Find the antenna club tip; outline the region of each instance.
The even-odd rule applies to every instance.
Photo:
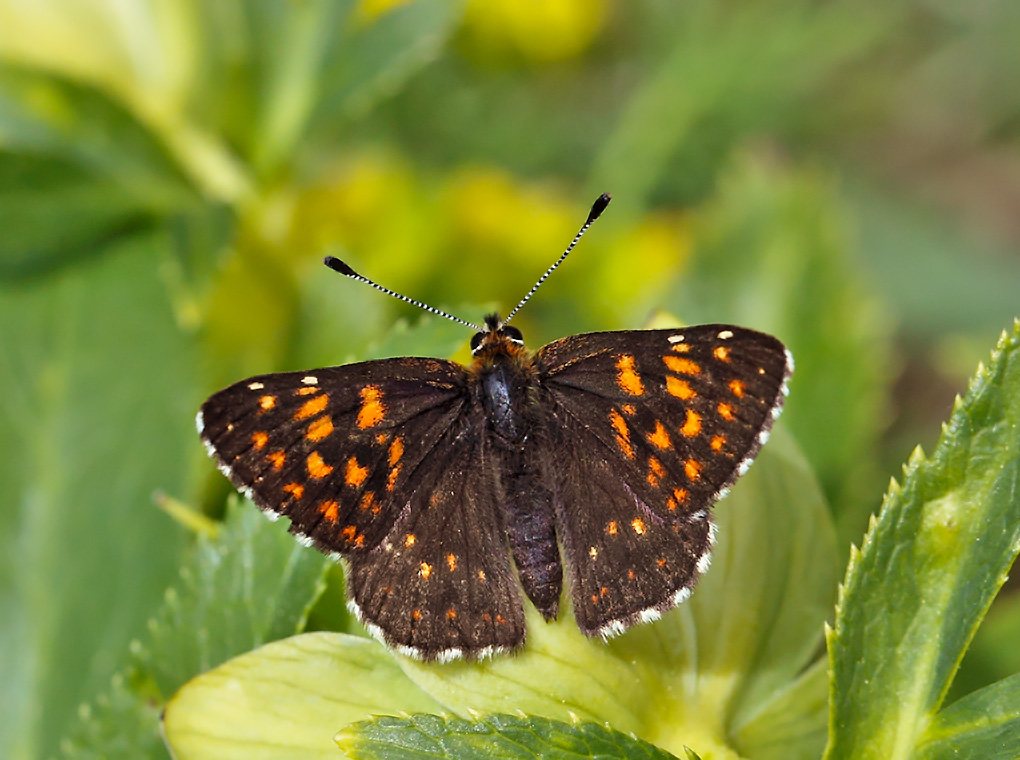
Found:
[[[343,261],[333,256],[326,256],[323,260],[324,265],[335,271],[348,276],[358,276],[356,272]]]
[[[594,203],[590,211],[587,219],[587,223],[590,224],[596,220],[610,203],[611,199],[611,195],[608,193],[603,193]]]

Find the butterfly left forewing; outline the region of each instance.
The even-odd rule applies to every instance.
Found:
[[[466,399],[464,369],[457,364],[430,359],[393,359],[294,373],[279,373],[248,378],[213,395],[203,404],[198,416],[199,432],[211,456],[235,486],[271,516],[283,514],[291,519],[291,531],[328,553],[357,553],[375,547],[395,522],[413,490],[413,474],[463,409]]]

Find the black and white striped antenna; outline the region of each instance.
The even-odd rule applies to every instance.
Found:
[[[556,262],[551,266],[545,272],[517,305],[502,322],[502,326],[508,324],[513,317],[532,296],[555,269],[561,264],[574,248],[584,234],[610,203],[611,197],[608,193],[603,193],[594,203],[585,222],[566,249]]]
[[[412,304],[430,313],[443,317],[472,328],[478,332],[486,332],[483,328],[464,320],[449,313],[398,293],[383,286],[359,274],[343,261],[333,256],[326,256],[323,263],[331,269],[358,281],[365,283],[380,291],[407,303]]]
[[[351,278],[369,285],[380,291],[404,302],[412,304],[430,313],[472,328],[478,332],[487,332],[484,328],[455,316],[447,312],[403,295],[385,287],[356,272],[345,262],[333,256],[326,256],[323,263],[331,269]],[[602,194],[594,203],[585,222],[564,252],[554,264],[550,266],[525,296],[502,322],[500,326],[506,325],[510,320],[531,297],[548,277],[565,259],[574,248],[583,235],[609,204],[612,197],[608,194]]]

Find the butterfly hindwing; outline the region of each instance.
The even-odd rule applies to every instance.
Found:
[[[281,373],[252,377],[210,396],[199,412],[198,424],[204,443],[226,476],[247,496],[271,516],[284,514],[291,519],[291,531],[330,554],[358,553],[376,546],[398,518],[416,487],[413,475],[462,411],[467,400],[464,368],[454,363],[429,359],[391,359],[297,373]]]
[[[511,563],[494,487],[495,465],[477,420],[473,426],[465,420],[464,427],[451,429],[425,461],[419,485],[408,508],[381,544],[369,553],[349,557],[349,589],[353,607],[361,620],[374,627],[388,645],[415,657],[445,661],[460,656],[478,657],[519,648],[525,640],[525,623],[521,596]]]
[[[648,619],[683,599],[707,565],[713,531],[708,509],[749,466],[762,446],[782,405],[793,363],[783,345],[772,336],[728,325],[704,325],[682,329],[596,333],[570,336],[542,347],[536,357],[546,415],[557,420],[558,438],[550,456],[559,469],[558,515],[579,626],[590,634],[616,632],[641,619]]]

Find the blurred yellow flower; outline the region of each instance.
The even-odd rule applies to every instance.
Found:
[[[517,261],[542,263],[549,260],[559,245],[564,231],[571,229],[577,211],[563,199],[562,194],[539,184],[527,184],[498,169],[490,167],[474,167],[460,171],[448,181],[446,200],[452,231],[460,247],[475,252],[493,251]]]
[[[496,61],[519,56],[534,62],[552,62],[576,57],[592,43],[604,25],[607,14],[607,0],[469,0],[464,19],[465,43],[471,56],[479,59]]]
[[[400,6],[407,4],[413,0],[359,0],[356,10],[356,17],[359,21],[366,22],[374,21],[381,16]]]

